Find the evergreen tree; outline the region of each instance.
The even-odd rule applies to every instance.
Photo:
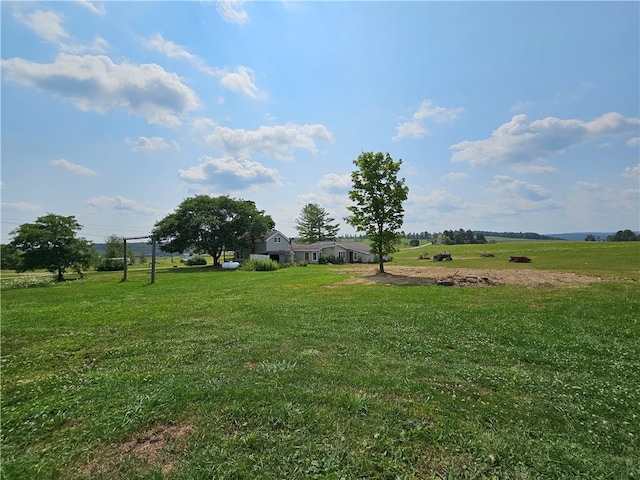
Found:
[[[295,221],[298,232],[303,243],[313,243],[318,241],[335,240],[340,225],[331,223],[336,219],[329,217],[328,213],[321,207],[317,204],[310,203],[303,208],[299,217]]]

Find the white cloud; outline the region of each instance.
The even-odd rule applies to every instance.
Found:
[[[564,120],[552,117],[529,122],[524,114],[514,116],[511,121],[498,127],[488,139],[461,142],[450,147],[454,152],[451,158],[452,162],[467,162],[474,166],[491,167],[513,163],[526,163],[546,159],[555,154],[560,153],[571,146],[583,144],[610,135],[621,135],[636,131],[640,123],[639,118],[625,118],[620,114],[612,112],[588,122],[575,119]]]
[[[539,185],[533,184],[519,180],[516,180],[504,175],[496,175],[494,178],[494,182],[498,187],[500,194],[512,199],[516,197],[531,201],[539,201],[544,200],[550,197],[551,192]]]
[[[14,10],[14,18],[45,40],[56,44],[62,52],[78,54],[87,52],[102,53],[106,51],[108,44],[102,37],[96,36],[90,45],[81,45],[63,42],[63,40],[71,37],[62,25],[64,18],[62,14],[51,10],[46,11],[40,10],[29,13],[25,13],[20,10]]]
[[[70,162],[64,159],[58,159],[50,162],[51,166],[58,166],[77,174],[87,176],[94,176],[98,174],[93,170],[84,166]]]
[[[253,70],[244,66],[238,66],[234,72],[227,69],[209,67],[202,58],[189,52],[185,47],[178,45],[171,41],[164,39],[161,34],[156,34],[144,42],[146,47],[161,53],[169,58],[185,60],[193,65],[201,71],[211,76],[219,79],[221,85],[231,90],[236,93],[252,98],[263,98],[267,95],[260,91],[256,85]]]
[[[200,164],[185,170],[179,169],[179,175],[182,180],[190,184],[208,185],[229,191],[238,191],[253,186],[267,184],[281,185],[280,177],[277,170],[268,168],[259,163],[243,157],[235,158],[228,156],[220,158],[214,158],[204,155],[200,160]]]
[[[196,130],[211,130],[219,124],[213,120],[209,118],[204,117],[200,117],[192,120],[192,127]]]
[[[91,206],[100,209],[108,209],[120,211],[126,211],[138,214],[157,214],[158,212],[154,209],[145,206],[136,201],[120,196],[114,196],[110,197],[104,196],[89,198],[86,202]]]
[[[630,139],[629,139],[626,144],[627,146],[634,147],[640,146],[640,137],[635,137]]]
[[[40,205],[33,204],[26,202],[7,203],[3,202],[1,207],[4,209],[22,211],[28,212],[31,211],[38,211],[43,209]]]
[[[244,1],[242,0],[218,0],[217,5],[217,9],[222,18],[227,22],[241,25],[247,22],[249,18],[247,13],[242,8]]]
[[[3,60],[1,64],[6,80],[14,84],[47,92],[72,103],[81,110],[103,113],[110,110],[125,110],[133,114],[145,117],[149,123],[174,127],[181,124],[180,116],[198,108],[199,104],[195,92],[183,83],[176,74],[165,71],[161,66],[154,64],[114,64],[108,56],[77,56],[60,53],[52,64],[41,64],[18,58]]]
[[[461,172],[451,172],[441,177],[441,180],[447,180],[452,181],[470,177],[469,176],[469,174]]]
[[[626,167],[623,173],[622,174],[623,177],[627,178],[636,179],[640,178],[640,164],[636,164],[635,166],[630,167]]]
[[[351,175],[349,174],[340,175],[336,174],[326,174],[318,183],[318,187],[322,189],[331,193],[345,193],[349,191],[352,185]]]
[[[457,118],[460,113],[464,112],[464,108],[449,108],[433,105],[431,100],[424,100],[418,109],[413,115],[411,121],[402,123],[396,127],[397,135],[392,138],[393,141],[398,141],[407,138],[422,138],[431,133],[424,124],[425,120],[430,119],[434,120],[438,123],[451,123]]]
[[[109,45],[108,42],[101,37],[100,36],[96,36],[90,45],[83,45],[64,43],[59,43],[59,48],[66,53],[75,54],[80,54],[89,52],[92,53],[105,53]]]
[[[60,14],[51,10],[46,11],[40,10],[29,13],[25,13],[20,10],[15,10],[13,13],[15,19],[24,25],[45,40],[52,42],[59,42],[60,40],[69,36],[62,24],[64,17]]]
[[[105,7],[102,5],[96,5],[95,3],[87,1],[88,0],[76,0],[76,3],[86,8],[92,12],[97,15],[103,15],[107,12],[106,11]]]
[[[132,151],[149,151],[166,150],[171,146],[165,141],[163,137],[153,137],[149,138],[142,136],[140,136],[133,146]]]
[[[265,94],[259,91],[255,83],[255,78],[252,69],[242,66],[237,67],[235,72],[230,72],[226,70],[217,70],[217,75],[220,79],[220,83],[224,86],[235,92],[251,98],[265,97]]]
[[[257,130],[249,131],[242,129],[233,129],[226,127],[217,126],[212,134],[205,136],[205,140],[214,150],[235,155],[250,155],[254,153],[284,160],[293,160],[289,155],[294,148],[302,148],[317,153],[316,141],[332,141],[332,134],[321,124],[307,125],[300,125],[289,123],[284,125],[272,126],[260,126]]]

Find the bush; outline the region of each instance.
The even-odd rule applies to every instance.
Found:
[[[252,260],[245,261],[240,268],[246,271],[273,271],[278,270],[280,266],[276,261],[269,259],[270,260],[250,259]]]
[[[414,247],[418,247],[420,245],[420,241],[417,239],[411,239],[409,242],[409,246]]]
[[[185,264],[189,266],[200,265],[206,265],[207,263],[206,259],[204,257],[200,256],[195,256],[190,258],[185,261]]]
[[[124,270],[124,263],[123,259],[113,258],[106,258],[101,260],[99,264],[95,267],[97,271],[111,271]]]
[[[341,257],[337,257],[330,255],[321,255],[319,260],[319,264],[343,264],[345,260]]]

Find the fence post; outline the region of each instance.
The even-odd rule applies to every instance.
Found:
[[[152,239],[152,258],[151,263],[152,261],[151,274],[151,284],[155,284],[156,263],[156,239],[154,236]]]
[[[123,237],[123,246],[124,244],[123,251],[123,281],[127,281],[127,266],[128,268],[127,261],[127,239]]]

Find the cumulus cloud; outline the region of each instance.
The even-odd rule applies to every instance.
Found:
[[[20,10],[15,10],[13,13],[14,18],[42,38],[51,42],[57,42],[70,36],[62,25],[64,17],[60,13],[50,10],[39,10],[30,13],[26,13]]]
[[[247,13],[242,8],[244,1],[242,0],[218,0],[217,5],[217,9],[222,18],[227,22],[241,25],[247,22],[249,18]]]
[[[430,133],[429,129],[424,124],[425,120],[430,119],[440,123],[451,123],[457,118],[460,113],[464,112],[464,108],[449,108],[433,105],[431,100],[424,100],[418,109],[413,115],[411,121],[401,123],[396,128],[398,134],[391,139],[397,141],[407,138],[422,138]]]
[[[156,136],[149,138],[142,136],[140,136],[133,146],[132,151],[150,151],[165,150],[171,147],[170,146],[163,137],[156,137]]]
[[[191,53],[184,47],[165,39],[160,34],[156,34],[144,42],[145,46],[150,49],[157,51],[169,58],[183,60],[190,63],[203,73],[219,79],[220,84],[234,92],[252,98],[263,98],[267,95],[257,88],[253,70],[244,66],[237,66],[234,72],[224,68],[216,68],[208,66],[204,60],[198,56]]]
[[[107,209],[121,211],[125,211],[137,214],[141,214],[145,215],[158,213],[155,209],[149,208],[134,200],[119,196],[114,196],[110,197],[104,196],[89,198],[86,202],[91,206],[100,209]]]
[[[623,177],[627,178],[636,179],[640,178],[640,164],[636,164],[635,166],[630,167],[626,167],[623,173],[622,174]]]
[[[137,65],[128,63],[114,64],[108,56],[79,56],[60,53],[52,64],[41,64],[18,58],[3,60],[1,65],[7,81],[14,84],[47,92],[72,103],[81,110],[103,113],[110,110],[123,110],[146,118],[149,123],[175,127],[181,124],[180,116],[198,108],[199,104],[195,92],[185,84],[176,74],[165,71],[161,66],[154,64],[145,64]]]
[[[496,175],[494,178],[494,183],[498,186],[498,190],[506,197],[512,198],[516,197],[531,201],[539,201],[544,200],[550,197],[551,193],[550,191],[538,185],[514,179],[504,175]]]
[[[219,124],[210,118],[202,117],[197,118],[193,119],[191,125],[196,130],[211,130]]]
[[[85,176],[94,176],[98,174],[93,170],[84,166],[70,162],[64,159],[58,159],[50,162],[51,166],[58,166],[63,168],[74,173]]]
[[[220,158],[214,158],[204,155],[200,160],[200,164],[185,170],[179,169],[179,175],[182,180],[191,184],[207,185],[230,191],[238,191],[255,185],[274,184],[281,184],[280,177],[277,170],[268,168],[259,163],[243,157],[236,158],[228,156]]]
[[[77,3],[82,6],[89,10],[93,13],[100,16],[105,14],[106,10],[104,6],[102,5],[96,5],[95,3],[87,1],[88,0],[76,0],[76,4]]]
[[[474,166],[487,167],[494,167],[506,164],[532,162],[546,159],[555,154],[560,153],[572,146],[586,143],[612,135],[620,135],[636,132],[640,123],[639,118],[626,118],[618,113],[612,112],[588,122],[575,119],[566,120],[550,117],[530,122],[524,114],[514,116],[511,121],[498,127],[489,138],[475,141],[463,141],[450,147],[454,152],[451,158],[452,162],[467,162]]]
[[[344,193],[349,191],[352,185],[351,176],[350,174],[339,175],[330,173],[332,174],[326,174],[318,183],[318,187],[328,192],[333,193]]]
[[[292,160],[290,154],[294,148],[302,148],[317,153],[316,141],[332,141],[332,134],[321,124],[307,125],[300,125],[289,123],[284,125],[272,126],[261,126],[256,130],[233,129],[226,127],[216,126],[212,134],[205,136],[205,140],[214,150],[233,155],[244,155],[259,154],[283,160]]]
[[[96,36],[90,44],[86,45],[63,42],[70,36],[62,24],[64,19],[63,15],[52,10],[37,10],[34,12],[26,13],[18,8],[14,12],[14,18],[43,39],[56,44],[61,51],[78,54],[87,52],[102,53],[106,51],[108,44],[102,37]]]
[[[253,70],[247,67],[241,66],[238,66],[235,71],[229,71],[225,69],[216,70],[216,74],[220,79],[220,83],[227,88],[235,92],[251,98],[264,97],[264,94],[259,91],[256,85]]]

